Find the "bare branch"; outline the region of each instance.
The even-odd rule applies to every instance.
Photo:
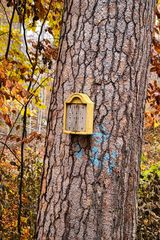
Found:
[[[31,64],[32,66],[33,64],[28,50],[28,46],[26,34],[25,21],[26,11],[26,7],[27,1],[25,0],[23,4],[24,4],[24,10],[22,20],[23,18],[22,22],[23,32],[24,41],[26,50],[26,53]]]
[[[35,59],[34,68],[35,68],[37,64],[38,54],[38,48],[40,43],[40,39],[43,31],[44,25],[47,19],[49,13],[51,9],[51,5],[53,1],[54,0],[51,0],[49,4],[49,6],[45,17],[42,23],[38,37],[37,45],[36,50]]]
[[[8,24],[10,24],[9,18],[6,11],[5,7],[1,0],[0,1],[0,3],[2,7],[6,17]]]
[[[11,42],[12,34],[12,26],[14,18],[16,7],[14,2],[14,4],[12,13],[11,20],[9,22],[9,29],[8,42],[6,51],[5,56],[6,59],[8,59],[8,56]]]
[[[1,141],[0,142],[2,144],[9,149],[9,150],[20,163],[20,160],[12,150],[7,144]]]
[[[11,127],[9,132],[7,136],[6,137],[3,148],[1,153],[0,158],[1,159],[4,153],[5,148],[8,140],[15,126],[15,125],[17,122],[22,111],[24,107],[24,105],[20,110],[13,124],[12,123],[12,127]]]

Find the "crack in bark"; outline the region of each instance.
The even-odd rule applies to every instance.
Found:
[[[156,1],[116,0],[74,0],[70,1],[66,0],[58,61],[56,78],[53,86],[53,90],[49,112],[46,145],[45,162],[42,179],[42,186],[37,223],[37,239],[74,240],[128,240],[135,239],[136,223],[136,192],[138,180],[140,153],[141,155],[143,117],[145,93],[147,74],[146,70],[149,62],[149,51],[151,43],[151,33],[153,25],[153,8]],[[63,119],[63,101],[73,92],[83,92],[89,95],[95,104],[94,131],[98,135],[88,136],[70,136],[62,133]],[[103,136],[104,132],[108,135],[107,139],[102,137],[97,140],[96,136]],[[91,159],[98,161],[99,167]],[[77,151],[81,153],[77,159]]]

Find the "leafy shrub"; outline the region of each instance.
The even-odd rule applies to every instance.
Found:
[[[147,169],[143,171],[142,172],[140,177],[139,196],[138,204],[139,204],[138,224],[137,235],[137,239],[140,240],[159,240],[160,238],[160,161],[159,163],[152,165]]]

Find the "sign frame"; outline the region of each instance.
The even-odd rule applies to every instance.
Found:
[[[64,103],[64,111],[63,128],[63,132],[66,134],[70,134],[85,135],[89,135],[93,134],[93,120],[94,104],[88,96],[87,94],[81,93],[74,93],[70,95]],[[75,110],[77,105],[77,109],[80,109],[82,105],[85,106],[85,126],[81,127],[81,129],[86,129],[84,130],[76,130],[73,126],[74,129],[69,130],[67,125],[68,125],[67,121],[68,117],[68,108],[70,105],[70,109],[72,105]],[[77,125],[73,123],[73,125],[75,126]],[[71,119],[72,121],[73,122],[73,119]],[[77,112],[76,115],[77,117]]]

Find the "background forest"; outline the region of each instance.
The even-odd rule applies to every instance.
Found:
[[[62,20],[63,4],[63,0],[26,0],[22,1],[18,0],[0,0],[0,110],[0,239],[34,239],[37,207],[41,180],[41,171],[43,162],[45,135],[45,129],[47,122],[47,113],[52,85],[54,78],[55,68],[58,50],[60,31]],[[139,210],[137,239],[160,239],[160,164],[159,158],[160,154],[160,81],[159,83],[160,72],[160,3],[158,3],[154,13],[156,14],[151,57],[151,64],[150,68],[151,74],[150,81],[148,85],[145,115],[143,154],[142,152],[141,171],[139,193]]]

